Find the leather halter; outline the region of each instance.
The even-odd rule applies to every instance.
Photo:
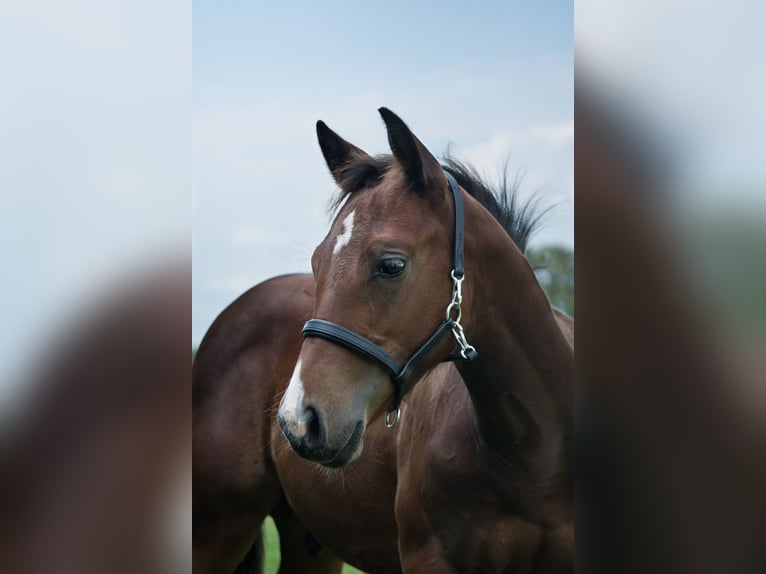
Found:
[[[478,356],[476,349],[467,342],[460,322],[462,311],[462,282],[464,278],[464,224],[463,201],[460,189],[454,177],[445,170],[445,175],[452,195],[455,209],[453,252],[451,277],[453,282],[453,297],[446,310],[445,318],[425,342],[401,365],[392,357],[372,341],[336,323],[320,319],[311,319],[305,323],[302,332],[303,337],[315,337],[322,338],[361,354],[377,362],[389,371],[396,390],[393,401],[386,414],[386,426],[392,428],[398,422],[400,414],[400,404],[405,392],[404,387],[416,366],[441,340],[451,330],[460,348],[460,352],[448,355],[442,361],[473,360]],[[390,418],[391,413],[395,413],[394,418]]]

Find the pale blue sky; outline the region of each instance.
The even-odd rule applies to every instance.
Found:
[[[309,270],[309,256],[329,227],[326,205],[335,190],[315,141],[314,123],[321,118],[347,139],[372,153],[388,153],[385,134],[376,109],[384,105],[397,112],[435,153],[442,154],[450,144],[454,153],[474,161],[494,176],[498,164],[510,153],[512,168],[525,172],[528,192],[544,185],[552,202],[560,204],[536,242],[573,245],[572,205],[573,183],[573,11],[572,2],[487,2],[480,4],[459,2],[313,3],[194,2],[193,9],[193,285],[194,301],[193,342],[197,344],[217,313],[248,287],[275,274]]]
[[[108,295],[165,251],[188,249],[190,228],[191,50],[191,5],[185,0],[42,0],[33,2],[5,2],[0,13],[0,268],[0,407],[12,387],[22,380],[26,371],[40,368],[43,350]]]

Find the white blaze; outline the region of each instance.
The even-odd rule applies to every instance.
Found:
[[[354,210],[348,215],[347,215],[342,224],[341,233],[336,238],[336,243],[333,250],[333,255],[337,255],[343,247],[347,245],[352,237],[354,221]]]
[[[295,436],[303,436],[306,431],[306,426],[305,421],[301,420],[300,415],[303,411],[302,406],[304,391],[300,375],[301,362],[299,358],[296,364],[287,388],[280,404],[279,413],[282,417],[290,430]]]

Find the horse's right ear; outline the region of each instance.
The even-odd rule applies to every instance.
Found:
[[[336,182],[340,185],[342,180],[343,168],[353,159],[364,157],[370,157],[367,153],[342,138],[327,126],[323,121],[319,120],[316,125],[317,136],[319,144],[328,167]]]

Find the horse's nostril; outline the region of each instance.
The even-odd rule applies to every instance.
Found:
[[[315,448],[320,447],[323,443],[323,432],[320,418],[316,410],[313,407],[309,406],[305,409],[306,414],[307,428],[306,434],[304,440],[306,444],[309,448]]]

